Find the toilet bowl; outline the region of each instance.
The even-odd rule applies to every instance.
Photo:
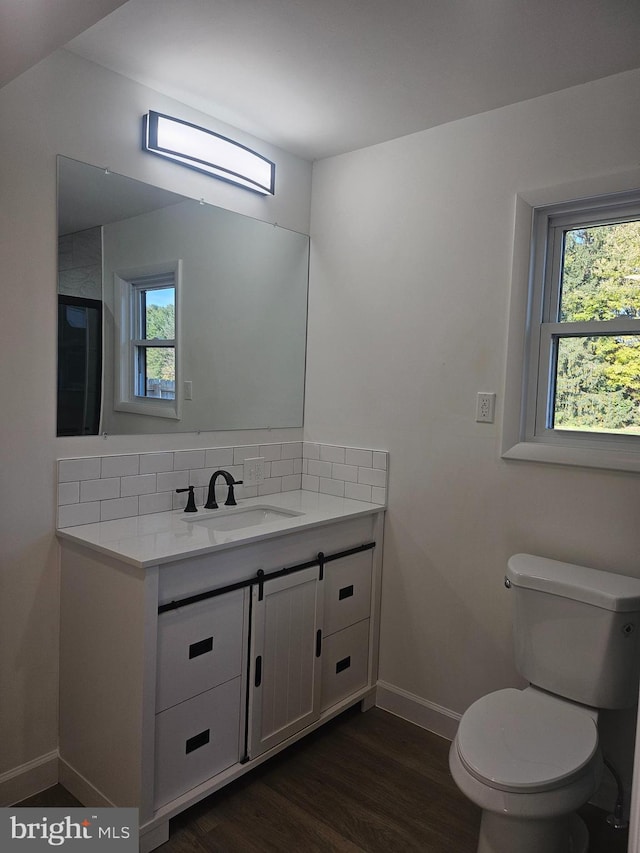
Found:
[[[588,845],[588,831],[574,812],[589,800],[599,787],[604,765],[598,741],[598,708],[613,712],[632,707],[637,701],[640,678],[640,579],[526,554],[514,554],[508,561],[504,585],[513,597],[513,633],[516,670],[531,685],[523,690],[507,688],[478,699],[462,716],[449,756],[451,773],[460,790],[483,810],[478,853],[584,853]]]
[[[597,712],[531,687],[521,690],[509,688],[482,697],[464,713],[450,751],[449,761],[452,775],[460,790],[483,810],[478,853],[584,853],[588,845],[588,831],[574,812],[591,798],[600,784],[603,763],[598,741]]]

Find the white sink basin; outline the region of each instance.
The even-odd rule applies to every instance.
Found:
[[[253,506],[230,509],[221,509],[210,511],[184,514],[180,519],[186,522],[202,525],[212,530],[229,531],[261,525],[269,522],[278,521],[290,517],[300,516],[304,513],[279,508],[266,505]]]

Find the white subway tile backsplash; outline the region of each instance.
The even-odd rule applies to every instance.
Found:
[[[306,474],[302,474],[301,489],[309,491],[319,491],[319,477]]]
[[[250,458],[256,458],[259,454],[259,448],[256,444],[255,446],[242,446],[234,448],[233,453],[233,464],[238,465],[242,465],[245,459]]]
[[[63,527],[184,508],[187,494],[176,494],[176,489],[194,485],[197,506],[203,505],[210,476],[219,468],[227,470],[238,480],[243,480],[243,459],[264,456],[265,481],[258,486],[237,486],[237,498],[253,497],[298,489],[319,492],[382,504],[386,504],[388,456],[386,452],[306,442],[284,442],[271,444],[134,454],[125,454],[60,460],[58,464],[58,524]],[[227,495],[226,485],[220,481],[217,491],[218,502],[223,503]]]
[[[205,449],[199,450],[178,451],[174,452],[174,471],[186,470],[205,467]]]
[[[101,501],[120,497],[120,478],[106,478],[104,479],[85,480],[80,483],[80,502]]]
[[[275,478],[265,479],[263,483],[258,484],[258,495],[260,496],[282,492],[282,478],[276,477]]]
[[[345,481],[356,482],[358,481],[358,470],[357,466],[337,463],[332,463],[332,478]]]
[[[174,459],[174,454],[171,452],[160,452],[143,454],[140,457],[139,474],[167,472],[173,471]]]
[[[302,442],[290,442],[282,445],[282,459],[291,459],[302,456]]]
[[[259,448],[258,456],[263,458],[267,461],[279,461],[282,457],[282,444],[271,444],[269,445],[261,445]]]
[[[120,496],[123,497],[138,495],[146,495],[156,493],[157,489],[157,478],[156,474],[141,475],[121,477],[121,487]]]
[[[214,469],[215,470],[227,467],[233,464],[234,458],[234,448],[230,447],[205,450],[205,467]]]
[[[101,478],[118,477],[122,477],[128,475],[137,475],[139,472],[139,455],[121,455],[119,456],[110,456],[102,458],[101,473]]]
[[[64,483],[59,483],[58,488],[58,505],[65,505],[79,502],[79,482],[66,482]]]
[[[100,478],[101,468],[101,457],[86,457],[88,458],[68,459],[64,459],[59,462],[58,475],[59,482],[80,481]]]
[[[345,482],[345,497],[357,500],[372,502],[372,486],[349,482]]]
[[[294,475],[284,476],[281,479],[282,483],[281,488],[282,491],[289,491],[298,490],[302,488],[301,483],[301,474],[292,474]]]
[[[157,473],[157,489],[159,492],[168,491],[174,491],[178,488],[185,488],[189,486],[189,471],[175,471],[177,472]]]
[[[131,517],[138,515],[138,496],[114,499],[112,500],[102,500],[100,503],[100,521],[106,521],[121,518]]]
[[[373,468],[385,470],[387,469],[387,460],[388,454],[385,452],[377,451],[373,451]]]
[[[139,514],[141,515],[169,511],[173,509],[172,496],[172,492],[158,492],[154,494],[139,495]]]
[[[386,504],[386,488],[376,487],[375,486],[371,488],[371,498],[372,502],[380,504]]]
[[[189,485],[198,486],[208,486],[211,477],[215,472],[217,468],[202,468],[200,469],[194,469],[189,472]]]
[[[346,463],[350,465],[366,467],[373,467],[373,452],[370,450],[365,450],[350,448],[346,448]]]
[[[294,472],[294,466],[293,459],[283,459],[285,460],[271,462],[270,476],[274,477],[292,475]]]
[[[345,493],[345,484],[343,481],[326,478],[321,477],[319,481],[319,491],[322,493],[329,494],[341,497],[344,497]]]
[[[358,470],[358,482],[373,486],[384,487],[386,486],[386,473],[384,470],[359,467]]]
[[[59,507],[58,514],[58,527],[68,527],[92,523],[100,521],[100,502],[94,502],[90,503],[80,503]]]
[[[320,461],[312,459],[309,459],[308,464],[308,475],[331,478],[332,472],[332,463],[325,461]]]
[[[345,462],[346,448],[330,445],[320,445],[320,460],[328,462],[343,463]]]

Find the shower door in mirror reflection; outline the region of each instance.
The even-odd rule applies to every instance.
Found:
[[[61,436],[97,434],[99,428],[101,400],[102,353],[102,302],[98,300],[64,295],[58,295],[58,387],[57,434]]]

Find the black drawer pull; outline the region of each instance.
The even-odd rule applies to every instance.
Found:
[[[336,667],[336,674],[337,674],[349,668],[351,664],[350,656],[348,656],[343,659],[337,662]]]
[[[210,637],[195,643],[194,643],[189,646],[189,659],[192,659],[203,654],[210,652],[213,648],[213,637]]]
[[[186,749],[185,752],[187,754],[209,743],[210,739],[210,729],[208,729],[188,739],[185,744]]]
[[[254,685],[257,689],[261,684],[262,670],[262,656],[257,656],[255,663],[255,672]]]
[[[318,628],[316,635],[316,645],[315,654],[318,659],[322,655],[322,630]]]
[[[339,590],[339,601],[349,597],[353,596],[354,592],[354,588],[352,584]]]

